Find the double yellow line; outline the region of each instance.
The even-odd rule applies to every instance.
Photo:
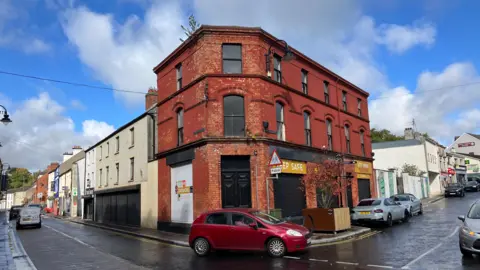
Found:
[[[381,232],[382,231],[370,231],[370,232],[363,234],[357,237],[354,237],[343,240],[321,244],[314,244],[309,247],[316,247],[334,245],[341,244],[355,241],[364,239],[372,236],[377,234]]]

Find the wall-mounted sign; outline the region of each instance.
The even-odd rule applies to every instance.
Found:
[[[282,162],[281,171],[282,173],[299,174],[305,174],[307,173],[306,164],[305,162],[296,161],[288,160],[283,159]]]
[[[452,168],[448,168],[447,172],[448,172],[449,175],[455,175],[455,170]]]
[[[358,175],[358,173],[362,174],[366,174],[371,175],[372,173],[372,163],[363,161],[356,160],[355,163],[355,171]],[[370,178],[369,176],[368,178]]]
[[[468,147],[475,146],[475,142],[467,142],[463,143],[458,143],[458,147]]]
[[[74,187],[72,189],[72,194],[73,196],[77,196],[77,189],[78,188]]]
[[[179,180],[178,182],[177,180],[177,184],[175,187],[175,193],[178,195],[193,193],[193,186],[187,186],[186,184],[186,180]]]
[[[470,164],[470,161],[466,159],[465,162],[466,165]]]

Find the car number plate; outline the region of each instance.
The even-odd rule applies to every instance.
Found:
[[[366,215],[370,214],[370,212],[364,211],[360,212],[361,215]]]
[[[453,195],[457,194],[454,192],[449,193],[452,195]]]
[[[23,221],[30,221],[32,219],[28,218],[23,218]]]

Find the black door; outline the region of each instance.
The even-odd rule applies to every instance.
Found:
[[[93,215],[94,211],[93,207],[94,203],[93,204],[93,199],[84,199],[84,219],[94,220],[93,219]]]
[[[306,200],[304,191],[301,188],[301,175],[289,174],[280,174],[278,179],[273,179],[274,193],[274,200],[276,209],[282,209],[282,217],[295,217],[302,216],[302,209],[306,208]]]
[[[140,226],[140,195],[139,191],[129,191],[125,192],[120,192],[98,195],[96,201],[96,219],[98,222],[131,226]]]
[[[367,198],[371,198],[370,187],[370,180],[368,179],[358,179],[358,190],[359,200],[365,199]]]
[[[251,208],[251,192],[250,169],[250,163],[249,156],[222,156],[221,160],[222,182],[222,208],[232,208],[236,207],[247,208]]]
[[[353,208],[353,204],[352,191],[351,185],[348,185],[347,190],[347,204],[349,208]]]

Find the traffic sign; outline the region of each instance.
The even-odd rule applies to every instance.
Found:
[[[280,174],[282,171],[282,166],[275,166],[277,167],[272,167],[270,168],[271,174]]]
[[[276,150],[277,149],[275,149],[272,154],[269,164],[269,166],[277,166],[282,165],[282,162],[278,155],[278,154]]]

